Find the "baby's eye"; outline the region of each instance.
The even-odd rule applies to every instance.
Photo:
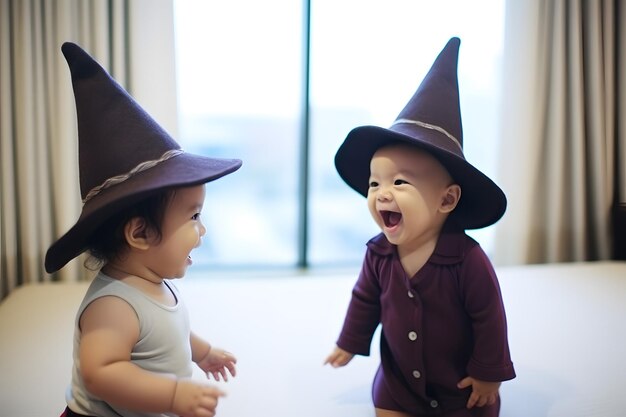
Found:
[[[371,181],[369,184],[369,187],[372,188],[378,187],[379,183],[375,181]]]
[[[394,185],[398,185],[409,184],[406,180],[401,179],[397,179],[394,181]]]
[[[196,213],[192,216],[192,220],[199,220],[201,215],[201,213]]]

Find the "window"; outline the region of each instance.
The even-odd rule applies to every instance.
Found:
[[[496,181],[495,162],[500,63],[502,52],[504,0],[463,1],[371,0],[314,0],[301,2],[290,0],[233,0],[226,2],[199,0],[175,0],[178,85],[179,89],[179,142],[188,151],[222,157],[242,158],[244,166],[236,173],[208,185],[203,220],[208,228],[202,246],[193,253],[197,265],[232,267],[271,266],[353,266],[361,263],[366,241],[378,232],[366,208],[365,200],[341,181],[334,167],[334,154],[350,129],[363,124],[390,125],[416,89],[440,50],[451,36],[460,36],[459,78],[466,159]],[[492,228],[470,232],[489,251]]]

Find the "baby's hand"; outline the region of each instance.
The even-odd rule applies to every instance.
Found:
[[[172,412],[177,415],[188,417],[211,417],[215,416],[218,399],[226,394],[214,387],[196,382],[191,379],[179,379],[177,383],[172,405]]]
[[[196,364],[207,374],[207,377],[213,376],[216,381],[220,381],[220,376],[224,381],[228,381],[228,372],[234,377],[236,374],[236,370],[235,365],[237,361],[233,354],[218,348],[212,347],[206,356]]]
[[[470,409],[475,406],[480,407],[487,405],[493,405],[496,401],[498,397],[498,391],[501,384],[500,382],[488,382],[475,379],[471,377],[466,377],[457,384],[458,388],[463,389],[472,386],[472,392],[467,403],[467,408]]]
[[[348,352],[336,346],[332,353],[325,359],[324,365],[329,364],[335,368],[347,365],[351,361],[354,356],[354,354]]]

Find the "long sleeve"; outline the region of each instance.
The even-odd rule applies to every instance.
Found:
[[[370,347],[373,335],[380,321],[381,308],[380,303],[380,286],[376,278],[372,263],[372,252],[368,250],[366,254],[364,262],[357,281],[353,289],[351,301],[350,301],[342,330],[337,343],[339,347],[351,353],[368,356],[370,352]]]
[[[480,247],[476,245],[466,256],[461,283],[464,296],[465,309],[471,318],[474,337],[474,347],[467,369],[469,375],[478,379],[488,381],[501,381],[513,379],[515,375],[508,344],[506,316],[499,285],[495,272],[490,262]]]

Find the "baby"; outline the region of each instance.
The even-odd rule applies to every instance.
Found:
[[[60,269],[73,258],[87,250],[91,256],[88,261],[99,269],[78,310],[75,322],[72,380],[66,394],[67,407],[61,416],[135,417],[142,416],[213,416],[222,391],[205,383],[192,379],[192,363],[217,380],[234,376],[236,359],[232,354],[215,347],[191,331],[188,314],[181,296],[172,280],[182,278],[192,262],[190,252],[199,245],[206,230],[200,218],[205,196],[205,184],[237,170],[242,162],[235,159],[216,159],[186,153],[80,46],[66,42],[61,48],[71,70],[78,119],[80,183],[83,205],[79,219],[69,231],[50,246],[45,259],[46,270],[51,273]]]
[[[373,126],[360,126],[351,131],[337,152],[335,161],[338,172],[347,184],[366,197],[370,214],[383,232],[368,242],[364,262],[356,283],[337,345],[325,361],[334,367],[345,366],[355,354],[368,355],[373,334],[378,325],[382,325],[380,345],[381,363],[374,379],[372,395],[377,417],[428,416],[436,415],[449,417],[498,416],[500,407],[499,388],[501,382],[516,377],[508,348],[505,312],[497,278],[489,259],[478,244],[465,234],[464,230],[486,227],[500,219],[506,208],[506,198],[498,186],[464,159],[462,147],[462,134],[457,75],[459,38],[452,38],[439,55],[417,91],[389,129]]]

